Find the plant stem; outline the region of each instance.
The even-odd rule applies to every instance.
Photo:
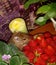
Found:
[[[50,18],[53,23],[53,25],[55,29],[56,32],[56,20],[55,22],[54,18]]]
[[[49,19],[53,22],[56,22],[54,19],[55,18],[51,18]]]

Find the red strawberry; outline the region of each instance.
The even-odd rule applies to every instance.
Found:
[[[56,51],[56,43],[53,41],[49,44],[53,47],[54,51]]]
[[[52,36],[49,32],[45,32],[44,35],[45,38],[48,38]]]
[[[44,40],[46,39],[42,39],[40,45],[41,47],[46,48],[47,44],[48,43]]]
[[[35,62],[34,65],[41,65],[37,62]]]
[[[37,48],[37,52],[41,54],[43,53],[43,49],[42,48],[38,46]]]
[[[39,40],[37,39],[33,40],[35,41],[38,46],[39,44]]]
[[[24,53],[28,58],[31,63],[33,63],[33,61],[35,57],[34,53],[31,52],[33,51],[27,50],[22,51],[24,52]]]
[[[53,36],[53,39],[56,43],[56,36]]]
[[[52,38],[47,38],[46,41],[48,44],[54,43]]]
[[[51,56],[51,58],[49,60],[50,63],[54,63],[56,58],[56,56],[52,55],[54,56]]]
[[[41,37],[41,36],[37,38],[39,43],[41,47],[45,48],[47,45],[46,41],[45,41],[44,37]]]
[[[48,55],[46,54],[42,54],[40,57],[44,60],[48,60]]]
[[[27,57],[31,60],[35,58],[34,52],[33,54],[30,50],[29,53],[28,52]]]
[[[27,50],[25,51],[30,50],[30,47],[27,45],[23,47],[23,50]]]
[[[37,58],[36,62],[37,61],[40,65],[46,65],[46,63],[41,57]]]
[[[55,52],[52,46],[48,45],[46,49],[45,50],[46,54],[49,54],[47,55],[52,56]]]
[[[27,56],[29,52],[30,51],[24,50],[23,51],[26,56]]]
[[[55,50],[56,48],[56,44],[53,40],[52,38],[47,38],[46,40],[49,45],[51,45]]]
[[[31,51],[35,53],[37,51],[38,47],[39,46],[34,46],[36,47],[31,48]]]
[[[33,48],[34,47],[38,44],[37,43],[35,40],[30,40],[29,44],[28,45]]]
[[[37,38],[39,44],[41,42],[42,38],[43,37],[39,36]]]

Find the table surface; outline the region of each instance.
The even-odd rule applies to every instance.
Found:
[[[56,35],[56,32],[53,26],[52,22],[48,23],[45,25],[38,28],[34,30],[29,32],[29,34],[34,35],[39,33],[43,33],[47,31],[54,35]]]

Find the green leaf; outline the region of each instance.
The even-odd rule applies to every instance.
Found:
[[[50,18],[55,17],[56,17],[56,3],[52,3],[48,5],[52,8],[45,14]]]
[[[26,10],[31,4],[39,2],[41,3],[46,1],[48,0],[28,0],[24,5],[24,6]]]
[[[45,24],[46,24],[47,18],[43,17],[40,17],[36,19],[35,22],[37,24],[41,26]]]
[[[19,51],[19,55],[21,64],[19,65],[25,64],[23,63],[28,63],[29,61],[27,57],[25,56],[23,52]]]
[[[50,9],[50,11],[46,13],[46,17],[47,16],[50,18],[56,17],[56,12],[55,11],[51,11]]]
[[[8,52],[8,47],[6,43],[1,41],[0,42],[0,53],[1,55],[9,53]]]
[[[9,53],[7,53],[11,55],[11,56],[19,54],[18,53],[18,49],[15,45],[11,44],[8,44],[9,49]]]
[[[4,62],[0,62],[0,65],[8,65]]]
[[[55,10],[56,12],[56,3],[50,3],[52,4],[48,4],[54,12]]]
[[[28,63],[29,60],[28,59],[23,53],[22,54],[20,50],[18,56],[13,56],[13,59],[15,59],[15,57],[18,57],[19,59],[17,59],[18,61],[15,62],[18,62],[19,65],[23,65],[23,64]],[[13,63],[14,61],[12,61],[10,62],[10,65],[13,65]],[[14,65],[17,65],[17,63],[15,63]],[[19,60],[20,60],[20,61]],[[20,62],[20,63],[19,63]]]
[[[22,65],[31,65],[26,63],[24,64]]]
[[[28,0],[24,5],[25,9],[27,9],[30,5],[34,3],[39,2],[39,0]]]
[[[10,60],[10,65],[20,65],[21,61],[20,63],[20,58],[17,56],[13,56]]]
[[[8,45],[5,43],[0,41],[0,53],[1,51],[0,56],[0,65],[7,65],[7,64],[2,61],[2,54],[6,54],[6,53],[11,55],[12,56],[10,60],[10,64],[9,65],[21,65],[25,64],[29,65],[27,64],[29,60],[28,59],[24,54],[24,53],[19,50],[18,49],[17,47],[12,44],[8,44]],[[3,52],[2,53],[2,51],[3,51]],[[5,51],[6,51],[6,52],[5,53]]]
[[[22,64],[29,65],[27,64],[28,62],[27,60],[26,57],[20,56],[22,57],[18,56],[13,56],[10,60],[10,65],[24,65]]]
[[[29,61],[27,57],[23,55],[24,56],[20,56],[20,60],[21,64],[28,63]]]
[[[41,6],[36,12],[36,14],[42,14],[40,13],[45,14],[46,14],[47,17],[51,18],[52,17],[56,17],[56,3],[52,3],[50,4]]]
[[[41,7],[37,9],[36,14],[40,14],[43,13],[43,14],[47,13],[50,9],[51,7],[48,5],[45,5],[41,6]]]
[[[24,54],[24,53],[19,50],[18,51],[18,55],[20,59],[21,64],[19,65],[26,63],[30,62],[29,61],[28,59]]]
[[[25,56],[24,53],[19,50],[18,49],[18,54],[20,57]]]
[[[2,55],[0,53],[0,63],[2,60]]]

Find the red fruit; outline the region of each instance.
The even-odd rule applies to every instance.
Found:
[[[47,44],[49,44],[54,43],[52,38],[47,38],[46,40]]]
[[[44,60],[46,60],[44,61],[48,60],[48,55],[46,54],[42,54],[40,57]]]
[[[37,43],[35,40],[30,40],[29,44],[28,45],[33,48],[34,47],[38,44]]]
[[[53,47],[54,51],[56,51],[56,44],[53,40],[53,42],[49,44]]]
[[[35,62],[34,65],[41,65],[37,62]]]
[[[47,46],[47,42],[44,40],[46,39],[42,39],[42,40],[40,44],[41,47],[45,48]]]
[[[33,53],[30,51],[23,51],[28,58],[30,63],[33,63],[33,61],[35,57],[34,53]]]
[[[37,47],[37,52],[41,54],[43,53],[43,49],[41,47]]]
[[[56,43],[56,36],[53,36],[53,39]]]
[[[39,36],[37,37],[38,43],[41,43],[41,41],[43,37]]]
[[[51,37],[52,36],[49,32],[45,32],[47,33],[44,33],[44,37],[47,38]]]
[[[54,42],[52,38],[47,38],[46,40],[49,45],[51,45],[56,51],[56,43]]]
[[[27,57],[31,60],[33,60],[35,57],[34,52],[33,54],[30,50],[29,53],[28,52]]]
[[[30,50],[30,47],[27,45],[23,47],[23,50]]]
[[[25,51],[23,51],[26,56],[28,55],[29,51],[23,50]]]
[[[33,40],[35,41],[38,46],[39,44],[39,40],[37,39]]]
[[[36,59],[38,60],[35,62],[37,62],[41,65],[46,65],[46,62],[40,57]]]
[[[50,63],[54,63],[56,60],[55,61],[56,57],[56,56],[52,56],[49,60]]]
[[[45,50],[46,54],[49,54],[47,55],[52,56],[55,52],[52,46],[48,45],[46,49]]]
[[[35,53],[37,51],[38,47],[36,46],[32,48],[31,47],[31,51]]]

